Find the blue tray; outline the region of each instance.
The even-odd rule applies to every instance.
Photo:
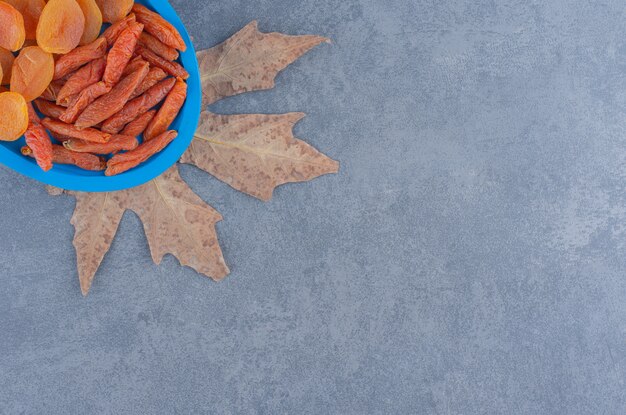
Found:
[[[178,116],[170,128],[178,131],[178,137],[161,152],[139,166],[133,169],[116,176],[106,177],[103,172],[96,172],[86,171],[77,167],[68,165],[55,165],[50,171],[45,172],[40,169],[32,158],[23,156],[20,151],[25,142],[23,137],[13,142],[0,142],[0,163],[5,165],[24,175],[47,184],[68,190],[95,192],[115,191],[131,188],[142,184],[160,175],[179,160],[191,142],[199,120],[201,105],[201,88],[198,65],[194,48],[189,36],[175,11],[166,0],[135,0],[155,11],[176,27],[182,36],[187,46],[186,51],[181,53],[179,61],[189,73],[187,99]]]

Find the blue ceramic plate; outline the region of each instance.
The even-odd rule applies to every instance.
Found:
[[[43,172],[31,158],[25,157],[20,153],[20,149],[25,143],[23,137],[15,142],[0,142],[0,162],[24,175],[53,186],[68,190],[98,192],[122,190],[140,185],[160,175],[176,162],[180,158],[191,142],[199,120],[201,105],[201,90],[198,66],[193,45],[181,21],[174,10],[166,0],[135,0],[157,12],[178,29],[187,45],[187,50],[181,53],[179,61],[189,73],[187,99],[178,116],[170,128],[178,131],[178,136],[161,152],[139,166],[117,176],[109,177],[104,176],[103,172],[89,172],[74,166],[64,165],[55,165],[49,172]]]

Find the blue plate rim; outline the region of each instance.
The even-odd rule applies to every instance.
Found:
[[[124,190],[139,186],[159,176],[176,163],[188,148],[191,143],[200,118],[202,96],[198,64],[195,49],[187,32],[182,22],[173,8],[167,0],[140,0],[136,2],[145,5],[156,11],[177,28],[186,44],[187,48],[185,52],[181,52],[181,62],[190,75],[187,80],[188,86],[188,93],[186,101],[178,117],[174,122],[174,129],[180,134],[165,149],[137,167],[119,175],[108,177],[101,172],[90,172],[82,171],[80,175],[71,172],[78,167],[70,166],[56,166],[48,172],[42,171],[33,160],[22,155],[0,144],[0,163],[23,175],[52,186],[71,191],[98,192],[106,192]],[[22,142],[23,138],[17,141]]]

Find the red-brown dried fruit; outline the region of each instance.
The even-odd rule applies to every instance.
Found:
[[[79,44],[84,45],[92,42],[99,36],[101,29],[103,20],[101,11],[95,1],[96,0],[76,0],[80,7],[85,18],[85,27],[82,35]]]
[[[101,58],[105,55],[107,47],[106,39],[100,38],[93,42],[75,49],[58,59],[55,65],[54,79],[57,80],[62,78],[89,62],[95,59]]]
[[[85,18],[79,4],[74,0],[49,0],[41,13],[37,27],[36,36],[38,45],[43,49],[51,53],[64,54],[69,52],[78,46],[85,27]]]
[[[133,99],[141,95],[145,92],[150,88],[155,85],[159,82],[167,77],[167,73],[160,68],[156,67],[151,67],[148,73],[142,82],[133,93],[129,99]]]
[[[56,102],[58,94],[62,88],[64,84],[64,82],[60,80],[56,80],[58,81],[52,81],[44,91],[41,95],[41,98],[48,101]]]
[[[27,101],[31,101],[40,96],[47,88],[52,80],[54,72],[54,60],[51,54],[36,46],[33,46],[22,49],[19,55],[14,61],[10,84],[10,90],[22,94]]]
[[[135,149],[139,144],[137,139],[135,136],[121,135],[113,135],[108,143],[101,144],[84,141],[83,140],[71,139],[63,142],[64,147],[72,151],[99,154],[107,154],[116,153],[120,151],[126,151]]]
[[[24,20],[21,13],[13,6],[7,3],[0,1],[0,47],[13,51],[19,50],[23,45],[25,38],[25,31]]]
[[[70,99],[73,95],[78,94],[91,85],[99,81],[102,77],[106,65],[106,61],[103,57],[90,62],[72,74],[65,83],[58,93],[56,100],[57,104],[69,104]]]
[[[122,130],[121,134],[126,135],[134,136],[138,136],[143,133],[145,129],[155,115],[157,110],[151,110],[139,116],[134,120],[127,124],[125,128]]]
[[[52,144],[49,135],[39,122],[33,122],[31,121],[24,135],[27,146],[32,150],[33,156],[40,168],[44,171],[48,171],[53,167],[52,162]]]
[[[104,22],[113,23],[117,22],[122,19],[130,12],[133,5],[133,0],[96,0],[97,3],[101,10]]]
[[[57,119],[65,112],[66,108],[55,104],[52,102],[39,98],[34,101],[38,110],[47,117]]]
[[[144,94],[130,101],[118,112],[103,123],[102,130],[106,132],[115,133],[119,132],[125,125],[163,100],[173,87],[176,81],[174,78],[169,78],[160,82],[146,91]]]
[[[106,169],[106,163],[103,158],[87,153],[79,153],[68,150],[61,145],[52,144],[52,162],[56,164],[62,164],[75,165],[86,170],[95,171],[100,171]],[[23,146],[21,149],[21,153],[26,156],[33,157],[33,152],[31,148],[27,146]]]
[[[141,144],[135,149],[127,152],[114,155],[107,163],[107,168],[105,172],[105,176],[111,176],[119,174],[133,168],[147,160],[155,154],[163,150],[171,141],[175,139],[177,135],[177,131],[166,131],[152,140]]]
[[[141,68],[125,77],[111,89],[111,91],[98,99],[88,106],[79,117],[76,122],[77,128],[84,128],[93,126],[105,120],[122,109],[133,92],[145,77],[148,72],[148,65],[146,62]]]
[[[42,119],[42,124],[51,131],[57,134],[73,138],[77,138],[82,140],[100,143],[107,143],[110,139],[111,135],[92,128],[78,129],[73,125],[64,123],[60,121],[49,118]]]
[[[13,53],[3,48],[0,48],[0,65],[2,69],[2,79],[1,84],[6,85],[10,83],[10,78],[11,76],[13,63],[15,58]]]
[[[154,66],[159,67],[168,73],[176,77],[179,77],[186,80],[189,76],[188,72],[179,64],[176,62],[168,61],[159,56],[150,50],[146,48],[141,45],[136,45],[136,53],[144,58],[149,64]]]
[[[179,52],[174,48],[165,44],[155,37],[145,31],[140,34],[140,42],[143,46],[152,51],[163,58],[167,60],[173,61],[179,58]]]
[[[182,37],[176,28],[170,23],[158,14],[150,10],[144,6],[136,3],[132,8],[138,22],[143,23],[147,32],[151,34],[165,44],[171,47],[182,51],[186,51],[186,45]]]
[[[142,57],[138,56],[136,56],[136,57],[132,59],[124,69],[121,76],[125,76],[135,71],[141,67],[146,63],[147,63]]]
[[[87,87],[78,94],[72,97],[65,112],[59,117],[61,121],[71,124],[74,123],[81,113],[94,101],[111,90],[111,88],[103,82],[100,81]]]
[[[125,68],[130,60],[134,52],[136,44],[143,29],[143,25],[139,23],[131,23],[119,36],[110,50],[107,56],[107,63],[103,79],[108,85],[113,85],[119,81]]]
[[[0,141],[15,141],[23,135],[28,126],[28,109],[26,101],[22,95],[14,92],[4,92],[0,94]]]
[[[131,13],[123,19],[118,21],[110,26],[102,33],[102,37],[106,39],[109,46],[112,46],[115,41],[122,31],[127,28],[129,24],[135,22],[135,15]]]
[[[13,6],[16,10],[20,12],[24,20],[25,34],[25,39],[34,40],[36,37],[36,30],[39,18],[46,4],[46,0],[3,0],[7,3]]]
[[[150,140],[166,131],[177,116],[185,101],[187,93],[187,84],[181,79],[177,79],[176,83],[169,93],[161,107],[144,132],[144,141]]]

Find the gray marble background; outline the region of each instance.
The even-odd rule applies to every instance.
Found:
[[[297,135],[342,163],[341,174],[281,188],[267,205],[237,192],[191,166],[182,167],[182,175],[195,191],[226,217],[217,230],[233,274],[222,283],[212,283],[168,256],[160,267],[152,264],[139,220],[128,212],[87,298],[80,297],[69,220],[75,203],[68,197],[49,198],[41,185],[0,167],[0,414],[76,413],[443,414],[622,414],[626,413],[626,19],[623,1],[573,1],[259,0],[203,1],[175,0],[174,5],[201,49],[223,40],[254,18],[262,30],[329,35],[335,43],[318,47],[278,77],[276,89],[231,98],[211,107],[217,113],[305,111],[309,116],[297,126]]]

